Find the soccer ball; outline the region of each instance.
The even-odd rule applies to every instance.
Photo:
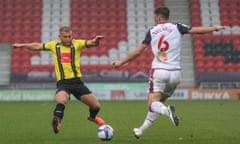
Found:
[[[100,126],[97,131],[97,134],[98,138],[104,141],[110,141],[114,135],[114,129],[109,125],[105,124],[105,125]]]

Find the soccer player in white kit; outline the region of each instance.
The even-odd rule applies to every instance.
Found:
[[[149,110],[143,123],[140,127],[132,129],[136,138],[139,138],[153,123],[160,115],[164,115],[168,116],[175,126],[179,126],[179,120],[175,112],[175,106],[168,106],[163,103],[171,96],[180,82],[181,76],[180,56],[181,48],[181,38],[183,34],[202,34],[220,30],[224,29],[224,26],[219,25],[208,27],[192,27],[179,23],[174,24],[169,22],[169,16],[170,12],[167,7],[161,7],[154,10],[155,17],[155,21],[156,25],[151,28],[147,33],[145,38],[142,43],[133,51],[129,55],[123,59],[118,61],[115,61],[111,64],[116,68],[118,68],[129,62],[137,57],[149,46],[152,50],[154,57],[152,61],[150,73],[148,95],[148,106]]]

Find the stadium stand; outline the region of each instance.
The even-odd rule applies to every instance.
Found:
[[[1,34],[0,41],[3,42],[11,42],[11,43],[35,41],[40,41],[40,33],[41,23],[40,25],[41,19],[41,0],[38,0],[34,1],[28,0],[24,1],[20,0],[13,1],[9,0],[5,1],[6,0],[1,0],[1,7],[2,5],[1,12],[1,30],[2,36]],[[14,49],[12,55],[13,55],[12,68],[12,72],[29,72],[31,69],[30,61],[29,60],[32,55],[38,55],[38,52],[31,52],[27,50],[24,50]]]
[[[7,1],[0,0],[7,7],[1,11],[6,14],[3,18],[2,24],[5,27],[3,32],[6,33],[1,41],[16,43],[17,42],[25,42],[40,41],[45,42],[53,39],[57,39],[59,26],[64,25],[71,25],[74,32],[74,37],[80,38],[89,39],[98,34],[102,34],[105,38],[100,47],[88,50],[84,50],[82,54],[84,57],[88,57],[90,63],[82,63],[84,71],[87,72],[96,71],[96,65],[101,63],[102,67],[98,68],[98,72],[102,70],[114,70],[109,67],[104,65],[110,65],[111,61],[126,56],[129,51],[134,49],[142,40],[148,27],[144,27],[141,25],[153,25],[153,17],[154,1],[148,1],[142,0],[141,2],[133,0],[121,1],[116,0],[108,1],[103,1],[90,0],[86,1],[82,0],[81,1],[75,0],[49,0],[25,1],[17,0],[15,4],[11,0]],[[23,49],[13,49],[12,73],[16,75],[31,72],[31,73],[45,71],[51,73],[53,72],[53,68],[51,54],[47,52],[34,52]],[[148,70],[144,62],[142,67],[135,67],[126,66],[124,71],[129,69],[133,72],[139,72],[137,71],[147,72]],[[132,31],[128,31],[129,29],[127,23],[134,19],[133,24],[135,29],[134,33],[135,37],[131,37]],[[144,61],[146,56],[142,56],[136,63]],[[124,50],[123,46],[121,46],[121,42],[126,43],[127,49]],[[127,7],[131,5],[137,7],[133,7],[128,12]],[[27,12],[22,9],[22,5],[26,5]],[[112,48],[117,52],[115,54],[111,53]],[[131,39],[135,39],[135,43],[130,43]],[[157,3],[161,5],[163,2],[158,0]],[[103,63],[99,61],[103,59]],[[88,69],[84,68],[88,65]],[[21,62],[19,59],[21,56]],[[8,19],[10,17],[13,19]]]
[[[192,13],[193,23],[193,25],[197,26],[199,24],[196,19],[200,18],[196,14],[200,14],[202,25],[213,25],[220,24],[228,26],[226,30],[222,32],[218,32],[205,36],[194,36],[195,50],[195,54],[200,55],[209,56],[223,56],[225,59],[224,63],[233,63],[235,64],[239,62],[238,54],[239,42],[239,35],[240,31],[238,29],[240,28],[239,23],[232,22],[236,20],[231,20],[239,17],[239,12],[237,16],[237,11],[239,10],[231,5],[235,4],[233,5],[239,5],[239,2],[236,0],[231,1],[231,3],[229,3],[223,0],[214,0],[210,1],[206,0],[193,0],[191,4],[192,4],[191,8],[194,13]],[[229,11],[234,11],[232,16],[226,16],[225,12],[231,12]],[[196,8],[199,3],[200,10]],[[198,61],[197,57],[195,60]],[[228,69],[224,70],[228,71]],[[227,65],[226,68],[228,68]]]
[[[147,30],[154,24],[152,11],[156,7],[164,5],[164,0],[70,0],[0,0],[2,7],[0,15],[1,21],[0,34],[0,41],[13,43],[39,41],[45,42],[52,39],[57,39],[59,26],[64,25],[70,25],[74,33],[74,37],[79,38],[89,39],[98,34],[104,35],[104,40],[99,47],[83,51],[81,61],[82,64],[81,68],[83,72],[92,76],[94,72],[100,73],[108,71],[113,73],[113,75],[117,75],[116,71],[112,69],[110,65],[111,61],[125,56],[137,46],[143,39]],[[197,74],[209,72],[227,72],[240,71],[240,51],[240,8],[240,0],[233,0],[229,1],[223,0],[191,0],[189,3],[192,18],[191,20],[192,26],[209,25],[221,24],[227,26],[226,31],[217,32],[203,36],[199,35],[193,36],[193,40],[195,64],[195,70]],[[12,62],[11,71],[15,82],[20,80],[16,76],[31,73],[31,77],[34,72],[47,72],[52,82],[54,78],[52,58],[48,52],[35,52],[24,49],[12,49]],[[134,73],[139,72],[148,73],[149,66],[146,64],[150,62],[151,51],[147,50],[145,54],[140,56],[137,60],[123,68],[122,72]],[[201,76],[197,75],[195,79],[201,82]]]
[[[239,72],[239,61],[240,63],[239,54],[239,47],[240,49],[239,41],[240,31],[239,20],[240,14],[239,8],[240,2],[237,0],[228,1],[224,0],[192,0],[191,3],[192,17],[192,21],[194,26],[203,25],[214,25],[218,24],[225,25],[226,27],[225,31],[215,32],[212,34],[201,36],[194,36],[195,63],[196,65],[195,69],[197,74],[196,80],[200,83],[207,82],[239,82],[239,75],[236,73]],[[202,62],[204,63],[202,66]]]
[[[71,11],[72,11],[71,19],[72,21],[72,28],[78,31],[84,31],[87,29],[96,33],[99,33],[104,35],[107,42],[103,42],[99,49],[93,49],[83,52],[84,55],[91,57],[92,53],[98,56],[100,61],[101,61],[100,57],[104,57],[106,62],[108,57],[108,60],[107,64],[110,64],[114,60],[121,58],[127,55],[127,53],[137,46],[145,36],[145,31],[148,29],[142,25],[153,25],[153,15],[152,11],[154,8],[154,1],[149,1],[141,0],[143,1],[128,0],[124,2],[122,1],[115,1],[109,2],[108,0],[106,5],[99,4],[103,2],[98,1],[93,4],[91,0],[87,2],[83,1],[72,1],[71,5],[72,5]],[[138,68],[127,66],[126,69],[131,69],[131,71],[136,72],[140,69]],[[79,14],[79,7],[87,11]],[[142,67],[140,71],[146,72],[149,70],[144,68],[146,67]],[[89,11],[90,4],[91,2],[91,8],[95,8],[95,11]],[[94,35],[85,35],[84,39],[85,38],[90,38]],[[80,32],[78,37],[84,37]],[[90,20],[85,20],[88,19],[90,14]],[[143,33],[139,33],[139,31],[143,31]],[[108,67],[107,65],[102,67]],[[124,42],[125,44],[120,45]],[[86,24],[88,26],[86,29]],[[134,40],[134,42],[131,41]],[[113,69],[110,70],[113,71]]]

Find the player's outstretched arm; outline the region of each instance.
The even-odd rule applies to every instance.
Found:
[[[146,44],[142,44],[140,45],[133,51],[127,56],[121,60],[117,61],[113,61],[112,64],[114,68],[118,68],[127,63],[133,60],[139,56],[145,49],[146,48]]]
[[[217,26],[206,27],[208,26],[197,27],[193,27],[187,32],[190,34],[202,34],[209,33],[215,31],[224,30],[225,28],[226,27],[219,25],[215,25]]]
[[[32,50],[42,50],[43,48],[43,44],[39,43],[17,43],[13,44],[13,47],[16,48],[26,48]]]
[[[100,40],[104,38],[103,36],[99,35],[97,35],[94,39],[90,40],[87,40],[87,46],[89,47],[98,46],[100,44]]]

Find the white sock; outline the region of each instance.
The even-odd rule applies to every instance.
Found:
[[[162,102],[158,101],[154,101],[154,103],[153,101],[150,107],[152,111],[158,113],[158,114],[167,115],[168,117],[169,113],[167,107],[168,106],[165,106]]]
[[[155,112],[148,112],[144,122],[140,127],[139,129],[141,129],[143,133],[152,125],[154,121],[158,118],[159,114]]]

